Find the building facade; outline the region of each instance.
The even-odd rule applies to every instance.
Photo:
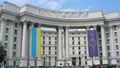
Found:
[[[4,2],[0,7],[0,40],[3,44],[5,48],[6,52],[6,59],[3,64],[13,65],[26,66],[34,66],[34,60],[36,59],[31,57],[31,27],[37,22],[42,29],[41,44],[41,50],[42,54],[40,58],[38,58],[37,65],[40,66],[81,66],[90,66],[94,64],[120,64],[120,18],[118,12],[114,12],[104,13],[101,11],[92,11],[86,12],[88,11],[82,12],[73,12],[61,11],[42,9],[44,8],[38,8],[27,4],[21,7],[8,2]],[[99,55],[98,57],[90,58],[89,56],[87,31],[91,29],[91,28],[96,30],[97,32],[97,39],[98,43],[97,44],[99,51]]]

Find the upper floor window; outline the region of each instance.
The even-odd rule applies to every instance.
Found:
[[[114,32],[114,36],[117,37],[117,32]]]
[[[14,24],[16,28],[18,27],[17,23]]]
[[[5,38],[6,41],[8,41],[8,35],[6,35]]]
[[[113,27],[114,30],[117,30],[117,26],[115,24]]]
[[[7,27],[5,31],[7,34],[9,31],[9,29]]]

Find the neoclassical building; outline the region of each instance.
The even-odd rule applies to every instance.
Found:
[[[83,66],[89,66],[95,64],[120,64],[120,17],[118,13],[119,12],[111,12],[105,13],[101,11],[97,10],[98,11],[88,11],[82,12],[78,11],[74,12],[68,11],[64,11],[50,10],[36,7],[26,4],[20,7],[8,2],[4,2],[0,7],[0,40],[3,44],[5,48],[6,52],[6,60],[2,63],[10,65],[29,66],[34,66],[34,58],[32,58],[31,53],[31,28],[36,22],[40,26],[41,26],[42,31],[41,42],[41,51],[42,53],[40,58],[38,58],[37,63],[38,66],[74,66],[78,65]],[[99,55],[96,57],[90,58],[88,53],[88,38],[87,31],[91,29],[89,28],[95,29],[97,32],[97,43],[98,51]]]

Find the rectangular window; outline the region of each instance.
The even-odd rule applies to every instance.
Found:
[[[49,45],[51,45],[51,41],[49,41]]]
[[[45,36],[43,36],[43,40],[45,40]]]
[[[111,55],[110,51],[109,53],[108,51],[108,57],[112,56]]]
[[[7,27],[5,32],[8,33],[9,31],[9,29]]]
[[[119,48],[118,44],[117,46],[116,44],[116,50],[120,49]]]
[[[118,43],[118,39],[115,39],[115,43]]]
[[[6,42],[4,45],[4,48],[8,49],[7,48],[8,44]]]
[[[55,40],[57,40],[57,37],[55,37]]]
[[[116,52],[116,55],[119,56],[119,52]]]
[[[16,49],[16,44],[14,44],[13,49],[17,50]]]
[[[107,40],[107,44],[111,43],[110,42],[108,38]]]
[[[49,37],[49,40],[51,40],[51,37]]]
[[[72,41],[72,45],[74,45],[74,41]]]
[[[72,50],[74,50],[74,47],[72,47]]]
[[[14,36],[14,42],[18,41],[17,40],[16,36],[15,38]]]
[[[5,41],[8,41],[8,35],[5,36]]]
[[[45,44],[45,41],[43,41],[43,44]]]
[[[17,34],[17,30],[14,30],[14,34],[16,35]]]
[[[51,47],[49,45],[49,50],[51,50]]]
[[[73,52],[73,56],[75,54],[74,50]]]
[[[106,33],[106,37],[108,38],[109,37],[109,33]]]
[[[114,36],[117,37],[117,32],[114,32]]]
[[[74,37],[72,37],[72,40],[74,40]]]
[[[110,50],[110,46],[107,46],[107,50]]]
[[[16,55],[16,52],[13,52],[13,57],[17,56]]]
[[[16,28],[18,27],[17,23],[14,24]]]
[[[80,41],[78,41],[78,45],[80,45]]]

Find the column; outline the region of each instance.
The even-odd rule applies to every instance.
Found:
[[[98,55],[98,57],[94,57],[93,60],[94,60],[93,63],[95,65],[99,65],[100,63],[100,61],[99,54]],[[99,40],[98,39],[97,26],[93,26],[94,28],[95,31],[96,29],[97,36],[96,34],[97,38],[97,43],[98,53],[99,53],[99,43],[98,42]]]
[[[0,41],[3,42],[5,42],[3,40],[5,29],[5,20],[3,19],[1,19],[1,24],[0,37]]]
[[[114,31],[113,33],[113,27],[111,25],[110,30],[110,41],[111,45],[110,43],[111,49],[111,56],[112,54],[111,58],[112,56],[111,60],[111,64],[116,64],[115,53],[116,55],[115,51],[115,47],[114,43],[115,45],[114,40],[114,33],[113,35]]]
[[[71,61],[69,55],[69,48],[68,41],[69,43],[68,34],[68,27],[64,27],[64,40],[65,52],[65,64],[66,66],[70,66],[71,65]]]
[[[62,27],[58,26],[60,27],[57,27],[57,42],[58,44],[57,51],[58,49],[57,53],[58,51],[57,58],[57,66],[63,66],[64,64],[63,58],[62,55]]]
[[[20,64],[20,66],[26,66],[27,64],[27,50],[28,52],[27,48],[28,50],[27,45],[27,22],[23,22],[23,28],[22,41],[22,46],[21,50],[22,48],[21,53],[21,59],[23,59]]]
[[[14,61],[13,58],[14,60],[13,53],[13,46],[15,41],[14,40],[14,36],[15,38],[14,33],[14,23],[16,23],[10,20],[8,21],[10,21],[9,24],[10,26],[11,24],[10,28],[10,32],[9,30],[10,36],[8,37],[10,37],[8,49],[10,50],[8,50],[9,52],[9,60],[8,58],[9,62],[8,60],[9,64],[9,65],[13,65],[13,61]],[[16,53],[17,55],[17,50]],[[8,23],[7,21],[6,23]],[[11,58],[12,60],[10,60]]]
[[[108,64],[107,55],[106,48],[106,44],[105,40],[106,42],[105,38],[106,40],[105,36],[105,32],[103,24],[101,27],[101,35],[102,47],[102,58],[103,56],[102,61],[103,64]]]

